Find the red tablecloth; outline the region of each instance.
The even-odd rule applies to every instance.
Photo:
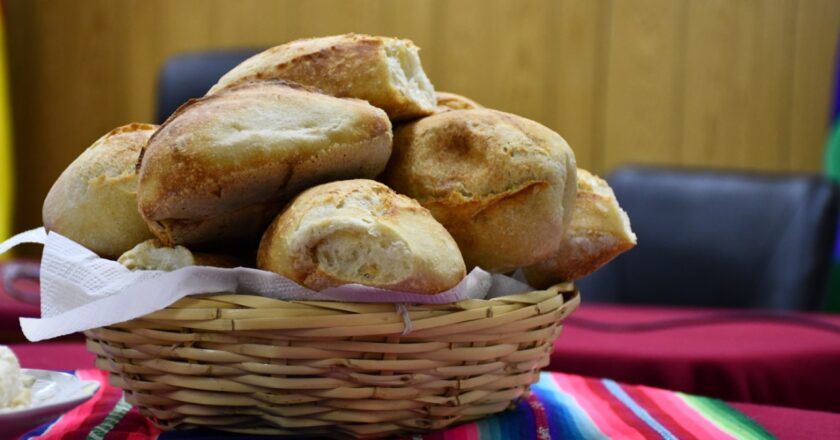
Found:
[[[76,341],[62,341],[56,342],[49,341],[34,343],[14,343],[8,345],[18,358],[23,368],[58,370],[78,370],[95,368],[95,355],[86,349],[84,342]]]
[[[794,440],[825,439],[836,438],[840,433],[840,414],[834,413],[743,403],[730,403],[731,406],[752,418],[768,431],[781,440]]]
[[[583,303],[570,318],[556,344],[551,364],[547,369],[597,377],[609,377],[621,382],[642,384],[720,398],[726,400],[840,412],[840,316],[802,313],[782,314],[759,312],[596,305]]]

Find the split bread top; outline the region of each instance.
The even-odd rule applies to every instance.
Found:
[[[207,93],[212,94],[241,83],[258,80],[286,80],[313,87],[333,96],[363,99],[386,112],[391,119],[402,120],[424,116],[433,113],[437,105],[434,88],[422,68],[419,56],[419,49],[410,40],[355,34],[333,36],[298,40],[272,48],[251,57],[227,73]]]

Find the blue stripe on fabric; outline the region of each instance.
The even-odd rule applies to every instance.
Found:
[[[505,437],[506,433],[501,431],[505,425],[504,416],[505,413],[503,413],[476,421],[478,434],[480,439],[499,440]]]
[[[618,400],[626,406],[638,417],[654,430],[667,440],[677,440],[677,437],[673,435],[670,431],[657,421],[643,408],[624,391],[615,381],[608,379],[602,379],[601,381],[609,392],[615,396]]]
[[[557,383],[550,377],[551,373],[542,372],[538,383],[531,386],[533,391],[545,407],[552,438],[568,439],[609,439],[606,435],[599,429],[590,416],[580,405],[575,397],[561,389]]]
[[[42,425],[27,433],[20,437],[20,440],[29,440],[37,437],[44,434],[47,430],[53,426],[60,418],[56,418],[49,422]]]
[[[519,399],[517,407],[521,408],[520,417],[520,421],[521,423],[519,431],[522,439],[539,439],[535,412],[525,397]]]
[[[523,400],[519,400],[513,410],[500,413],[503,418],[498,419],[499,427],[502,434],[501,439],[507,439],[520,438],[524,440],[536,440],[535,434],[534,417],[531,409],[527,402]]]
[[[476,421],[477,429],[478,434],[480,439],[490,439],[494,440],[501,436],[501,432],[500,425],[498,417],[494,416],[493,417],[489,417]]]
[[[571,409],[559,401],[562,397],[556,386],[551,389],[552,383],[541,383],[544,381],[553,381],[546,376],[541,375],[540,382],[532,386],[532,391],[543,405],[549,425],[549,429],[551,438],[564,439],[585,439],[581,431],[578,427]]]
[[[529,417],[527,413],[529,410],[527,403],[520,401],[514,409],[475,421],[480,440],[504,440],[511,439],[536,440],[534,425],[530,426],[530,434],[527,422],[522,422]]]

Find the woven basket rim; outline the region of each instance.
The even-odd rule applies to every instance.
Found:
[[[571,292],[577,293],[576,285],[572,282],[565,282],[556,284],[544,289],[534,289],[523,292],[489,298],[468,298],[448,303],[434,304],[391,302],[387,301],[377,302],[367,302],[313,299],[286,299],[276,298],[250,293],[226,292],[193,294],[179,299],[172,304],[164,308],[181,308],[200,307],[201,299],[226,301],[236,298],[241,298],[243,304],[252,301],[265,301],[266,304],[272,302],[312,304],[335,304],[339,309],[341,304],[368,306],[368,305],[392,305],[402,304],[413,307],[420,307],[427,306],[436,307],[469,302],[490,304],[496,302],[503,301],[537,292],[548,292],[553,291],[559,294]]]

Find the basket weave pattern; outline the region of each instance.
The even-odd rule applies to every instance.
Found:
[[[245,433],[324,435],[343,437],[381,437],[399,433],[435,430],[505,410],[537,381],[540,369],[548,364],[554,340],[560,333],[560,322],[576,308],[580,298],[572,284],[562,284],[549,289],[488,300],[466,300],[446,305],[414,305],[406,307],[412,330],[404,336],[406,322],[394,305],[313,301],[285,301],[250,295],[219,295],[185,298],[165,309],[128,322],[87,331],[88,348],[97,354],[97,367],[111,372],[110,382],[126,390],[126,400],[165,430],[204,426]]]

